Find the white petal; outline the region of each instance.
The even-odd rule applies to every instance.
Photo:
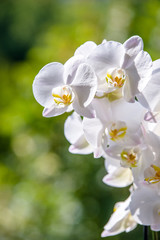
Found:
[[[102,145],[106,154],[112,158],[116,159],[116,161],[119,160],[121,160],[120,154],[123,150],[123,146],[115,143],[115,145],[113,142],[113,145],[108,147],[104,146],[107,145],[107,144]],[[106,156],[106,159],[108,162],[107,158]]]
[[[137,225],[136,221],[133,218],[130,214],[129,212],[127,216],[126,214],[126,218],[123,218],[125,219],[119,222],[112,227],[114,228],[112,228],[108,230],[109,229],[104,229],[104,230],[101,235],[101,237],[105,237],[112,236],[119,234],[123,232],[129,232],[135,229]]]
[[[78,48],[77,49],[75,52],[75,55],[81,55],[85,57],[87,57],[93,50],[94,49],[98,46],[92,41],[88,41],[83,44]]]
[[[143,95],[143,97],[140,95],[138,98],[138,99],[143,105],[147,107],[153,111],[158,112],[160,111],[160,59],[159,59],[153,62],[153,69],[152,76],[151,80],[150,80],[142,93]],[[147,101],[147,106],[146,104]],[[144,97],[144,99],[142,98]]]
[[[83,127],[85,135],[85,136],[87,140],[92,146],[96,148],[101,146],[102,137],[103,131],[103,126],[99,119],[95,118],[91,119],[84,118],[83,121]]]
[[[78,100],[75,100],[72,105],[73,105],[73,107],[75,111],[76,112],[80,115],[88,118],[94,118],[95,116],[95,111],[92,106],[91,104],[86,107],[81,107]]]
[[[120,162],[113,158],[108,156],[108,155],[103,156],[105,157],[105,163],[104,161],[105,167],[105,169],[108,170],[106,171],[111,173],[114,172],[117,168],[121,167]]]
[[[111,122],[113,117],[112,114],[111,104],[108,99],[108,98],[105,97],[101,99],[99,98],[94,98],[92,102],[92,105],[95,110],[96,114],[96,117],[100,119],[102,122],[106,124],[106,123]]]
[[[141,92],[146,86],[148,82],[151,78],[152,74],[152,60],[150,56],[147,52],[143,51],[141,51],[134,60],[138,75],[140,76],[140,80],[138,84],[138,90]]]
[[[103,182],[108,185],[116,187],[125,187],[131,184],[133,181],[132,173],[130,169],[119,167],[121,168],[117,168],[114,172],[108,174],[103,178]]]
[[[92,65],[95,70],[97,74],[100,79],[105,77],[107,73],[108,69],[117,67],[121,67],[120,66],[121,59],[123,59],[124,53],[124,49],[123,45],[117,42],[111,41],[107,41],[97,46],[93,51],[88,58],[88,62]]]
[[[88,143],[85,138],[82,126],[82,120],[80,116],[75,112],[70,116],[69,116],[65,122],[64,128],[64,132],[65,136],[67,139],[72,145],[69,147],[69,151],[74,154],[89,154],[93,152],[93,150],[91,146]]]
[[[65,84],[70,85],[73,80],[76,74],[76,72],[80,64],[84,63],[85,60],[83,56],[79,55],[78,56],[74,56],[69,59],[64,65],[64,80]]]
[[[119,225],[117,224],[116,228],[111,230],[105,230],[105,228],[101,235],[101,237],[105,237],[114,236],[119,234],[125,231],[125,229],[123,227],[123,223],[120,222]]]
[[[93,99],[94,98],[97,87],[97,78],[92,68],[88,65],[84,63],[85,64],[81,64],[78,68],[74,79],[72,83],[71,84],[72,87],[75,91],[77,95],[78,100],[81,107],[85,107],[89,105]]]
[[[93,152],[93,148],[92,147],[86,140],[85,136],[84,135],[80,137],[74,144],[69,147],[69,151],[74,154],[89,154]]]
[[[136,71],[133,71],[136,69],[131,69],[130,67],[130,72],[129,81],[126,81],[122,90],[122,92],[123,96],[126,101],[131,103],[135,102],[135,96],[139,93],[138,90],[138,81],[137,81],[139,78],[139,76],[138,76]]]
[[[141,51],[138,54],[131,65],[126,69],[126,73],[127,73],[129,79],[127,83],[125,84],[124,89],[124,96],[127,101],[133,101],[135,97],[138,93],[144,89],[148,82],[151,78],[152,70],[152,61],[150,56],[147,52]]]
[[[107,41],[105,38],[102,42],[102,44],[106,43]]]
[[[159,155],[160,157],[159,145],[160,147],[160,136],[159,136],[153,132],[149,131],[147,132],[147,136],[145,136],[146,139],[148,144],[152,147],[152,150],[154,150],[154,154],[157,154],[157,156]],[[151,159],[151,156],[150,157]]]
[[[140,125],[140,124],[142,121],[146,110],[140,105],[137,101],[133,103],[129,103],[124,100],[125,99],[121,99],[119,100],[114,101],[111,103],[112,113],[112,121],[115,122],[121,121],[125,122],[127,126],[133,133],[139,129]]]
[[[67,118],[64,125],[64,133],[67,140],[72,144],[73,144],[83,135],[84,135],[82,124],[82,120],[80,116],[76,113],[75,112]]]
[[[93,154],[94,152],[94,158],[101,158],[99,157],[103,156],[104,152],[102,147],[101,146],[97,148],[94,148]]]
[[[64,68],[62,64],[56,62],[45,65],[43,68],[42,68],[35,78],[33,84],[33,92],[34,96],[38,103],[45,107],[51,107],[53,103],[52,91],[52,87],[53,88],[63,85],[63,72]]]
[[[138,36],[133,36],[130,38],[126,41],[125,41],[123,45],[125,49],[124,61],[122,65],[122,68],[128,68],[134,59],[141,50],[143,50],[143,42],[142,38],[141,38]]]
[[[138,84],[141,78],[141,77],[138,72],[134,61],[129,67],[130,68],[126,69],[126,72],[128,76],[127,82],[126,80],[123,90],[123,93],[125,100],[129,102],[133,102],[135,101],[135,97],[139,92],[138,88]]]
[[[129,210],[127,210],[130,200],[129,197],[126,201],[117,203],[115,206],[115,210],[111,216],[108,222],[104,227],[104,230],[101,236],[104,237],[116,235],[120,233],[125,231],[129,231],[133,230],[136,226],[136,223],[131,215]]]
[[[115,207],[115,210],[111,216],[108,222],[104,227],[104,229],[108,230],[116,226],[117,224],[117,223],[121,222],[122,224],[122,222],[128,214],[129,213],[128,206],[130,202],[130,198],[127,198],[124,202],[120,202],[116,203],[114,209]],[[124,229],[124,226],[123,227]]]
[[[142,187],[137,189],[132,193],[131,198],[130,208],[132,215],[134,215],[135,220],[140,224],[145,225],[155,225],[160,224],[160,215],[158,214],[160,207],[159,200],[159,196],[156,192],[155,188],[151,186],[146,185],[148,186],[143,185]]]
[[[156,225],[151,225],[151,230],[154,231],[160,231],[160,224],[154,224]]]
[[[153,164],[154,158],[155,158],[153,153],[152,149],[148,147],[148,148],[145,149],[141,151],[141,155],[137,166],[138,167],[132,168],[132,171],[134,179],[134,183],[138,186],[142,183],[144,183],[144,181],[145,175],[144,177],[144,172],[146,169],[147,168],[152,164]]]
[[[52,117],[60,115],[67,111],[68,106],[65,106],[60,108],[54,105],[53,105],[49,108],[44,108],[43,112],[43,116],[46,117]]]

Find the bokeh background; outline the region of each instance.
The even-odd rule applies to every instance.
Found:
[[[68,152],[69,144],[64,136],[63,127],[67,115],[46,119],[42,117],[42,108],[35,100],[32,93],[32,83],[36,74],[46,63],[57,61],[63,63],[74,54],[75,49],[89,39],[99,44],[104,39],[123,42],[132,35],[140,35],[143,39],[145,48],[154,60],[160,57],[160,1],[155,0],[47,0],[0,0],[0,103],[1,107],[0,116],[0,233],[0,239],[5,240],[99,240],[103,227],[108,220],[116,202],[125,200],[129,194],[128,189],[117,189],[103,185],[102,178],[106,173],[103,159],[94,159],[92,155],[87,156],[73,155]],[[142,239],[142,227],[140,226],[129,234],[123,233],[117,236],[108,238],[116,240],[129,239]]]

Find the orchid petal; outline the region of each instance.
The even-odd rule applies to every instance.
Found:
[[[160,224],[160,217],[159,212],[160,208],[159,199],[159,194],[157,194],[156,189],[147,185],[144,185],[139,188],[138,188],[132,193],[131,198],[130,208],[132,215],[134,215],[135,220],[140,224],[145,225],[155,225]]]
[[[94,118],[95,116],[95,111],[92,106],[92,104],[91,104],[86,107],[81,107],[77,98],[73,103],[74,104],[72,104],[75,111],[76,112],[80,115],[88,118]]]
[[[131,184],[133,181],[132,173],[130,169],[129,168],[125,168],[121,167],[119,168],[118,168],[112,172],[108,174],[104,177],[102,181],[106,184],[114,187],[125,187]]]
[[[75,92],[76,92],[80,107],[86,107],[90,104],[93,99],[94,98],[97,87],[97,78],[92,68],[88,65],[84,63],[85,64],[81,64],[78,68],[74,79],[71,85]]]
[[[53,103],[52,90],[54,88],[63,85],[63,74],[64,68],[62,64],[56,62],[45,65],[42,69],[41,69],[35,78],[34,82],[33,83],[33,92],[34,96],[38,103],[45,107],[51,107]]]
[[[132,64],[126,69],[126,73],[127,73],[129,79],[126,82],[124,86],[123,93],[125,99],[129,102],[134,102],[134,99],[137,94],[144,89],[151,77],[152,71],[152,61],[150,56],[147,52],[141,51],[140,51],[138,55],[135,58]]]
[[[99,119],[95,118],[91,119],[84,118],[83,121],[83,127],[85,136],[87,140],[92,146],[96,148],[100,146],[101,146],[102,137],[103,131],[103,126]]]
[[[125,41],[123,45],[125,49],[125,53],[124,58],[122,65],[122,68],[128,68],[131,64],[134,59],[141,50],[143,50],[143,42],[142,38],[141,38],[138,36],[133,36],[130,38],[126,41]]]
[[[96,148],[95,147],[93,152],[94,154],[94,158],[100,158],[104,153],[104,152],[101,146],[100,146]]]
[[[93,50],[94,49],[98,46],[92,41],[87,41],[87,42],[83,44],[78,48],[76,49],[78,50],[76,50],[74,55],[77,56],[77,55],[81,55],[85,57],[87,57]]]
[[[78,114],[74,112],[74,113],[67,118],[64,125],[64,133],[67,140],[72,144],[73,144],[84,134],[82,124],[82,120],[80,116]]]
[[[153,224],[155,225],[151,225],[151,230],[154,231],[160,231],[160,224]]]
[[[101,98],[103,99],[94,98],[92,102],[92,105],[95,110],[96,114],[97,119],[98,117],[105,125],[107,122],[111,122],[113,117],[112,114],[111,104],[108,99],[109,98]]]
[[[85,138],[82,126],[82,120],[80,116],[75,112],[70,116],[69,116],[65,122],[64,128],[64,132],[65,136],[70,143],[73,144],[69,147],[69,151],[74,154],[88,154],[92,152],[93,152],[93,150],[91,146],[88,143]]]
[[[84,63],[85,59],[84,60],[83,56],[79,55],[75,56],[74,56],[69,59],[64,65],[64,80],[65,84],[71,84],[76,74],[76,72],[80,64]]]
[[[132,132],[135,132],[140,126],[140,124],[142,121],[146,110],[140,105],[137,101],[133,103],[129,103],[124,100],[125,99],[121,99],[119,100],[114,101],[111,103],[112,115],[112,121],[115,122],[120,121],[124,121],[126,124],[128,129],[132,130]]]
[[[43,113],[42,112],[43,117],[48,117],[46,118],[50,117],[57,116],[62,114],[67,111],[68,106],[58,107],[54,105],[53,105],[49,108],[44,108]]]
[[[147,85],[142,92],[143,96],[138,96],[138,100],[141,101],[139,102],[150,109],[155,112],[160,112],[160,96],[159,98],[160,90],[160,59],[159,59],[153,62],[153,68],[152,77],[150,81],[149,81]],[[147,105],[146,103],[147,101]]]
[[[143,51],[141,51],[134,60],[138,75],[140,76],[140,81],[138,83],[138,89],[140,92],[144,89],[151,78],[152,72],[152,60],[150,56],[147,52]]]
[[[130,72],[129,81],[126,81],[125,83],[122,91],[124,99],[128,102],[132,103],[135,102],[135,97],[138,93],[137,86],[138,88],[138,84],[137,80],[139,79],[139,75],[138,77],[136,70],[135,72],[135,69],[131,69],[130,67]]]
[[[76,142],[69,147],[69,151],[73,154],[89,154],[93,152],[93,148],[92,147],[86,140],[85,136],[83,134]]]
[[[120,62],[123,57],[124,53],[124,49],[123,45],[117,42],[111,41],[107,41],[97,46],[89,56],[88,58],[88,62],[92,65],[95,70],[97,74],[100,79],[105,77],[107,73],[108,69],[118,67],[120,67]]]
[[[130,198],[129,197],[126,201],[122,202],[118,202],[115,206],[114,208],[115,210],[112,214],[108,222],[104,227],[104,230],[101,235],[103,237],[112,236],[116,235],[125,231],[128,232],[134,229],[137,225],[137,224],[131,215],[129,210],[127,210],[130,200]]]

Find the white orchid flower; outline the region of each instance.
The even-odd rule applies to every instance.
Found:
[[[125,168],[129,169],[128,168],[132,169],[133,168],[137,168],[140,160],[141,160],[142,155],[143,147],[142,145],[132,146],[134,147],[128,147],[120,145],[114,145],[116,146],[108,147],[108,151],[106,151],[106,155],[108,155],[109,156],[105,158],[107,158],[111,161],[115,160],[118,161],[121,167]]]
[[[114,208],[113,213],[110,218],[106,225],[104,226],[104,230],[101,235],[101,237],[105,237],[112,236],[119,234],[123,232],[129,232],[135,229],[137,225],[137,223],[132,216],[128,207],[130,202],[130,197],[125,201],[116,203],[115,207]]]
[[[146,130],[144,138],[145,146],[144,144],[144,149],[141,150],[139,160],[136,168],[132,169],[133,176],[134,178],[134,182],[136,185],[137,186],[142,185],[140,184],[145,183],[149,185],[152,184],[159,183],[159,188],[160,186],[160,165],[159,161],[160,155],[160,148],[159,150],[160,142],[160,137],[156,135],[153,132],[147,131]]]
[[[132,184],[133,180],[132,172],[130,168],[125,168],[121,167],[120,162],[115,159],[108,156],[105,156],[105,167],[108,173],[109,174],[105,175],[102,181],[106,184],[110,186],[121,188],[121,187],[125,187],[131,184]]]
[[[158,191],[157,190],[155,185],[154,184],[150,185],[147,185],[143,184],[135,190],[131,195],[131,201],[129,206],[131,213],[136,221],[140,224],[142,225],[151,226],[151,228],[155,231],[159,231],[160,229],[160,196]]]
[[[133,104],[128,103],[122,99],[117,100],[110,103],[107,98],[105,99],[94,99],[92,103],[96,112],[97,117],[92,119],[84,118],[83,121],[83,127],[85,136],[88,142],[95,148],[103,148],[101,155],[104,151],[107,153],[112,152],[112,148],[118,145],[122,146],[121,149],[125,146],[131,147],[140,144],[141,138],[142,133],[141,132],[140,124],[143,119],[144,113],[144,109],[137,101]],[[136,111],[136,116],[135,114]]]
[[[152,61],[150,56],[147,52],[143,51],[143,43],[142,39],[138,36],[134,36],[130,38],[123,44],[113,41],[107,41],[97,46],[88,57],[88,63],[92,65],[98,77],[98,86],[97,93],[102,95],[102,96],[109,93],[113,93],[119,97],[124,97],[126,101],[131,102],[135,102],[135,96],[144,89],[151,77],[152,71]]]
[[[36,99],[38,103],[45,107],[43,112],[43,116],[47,117],[51,117],[59,115],[67,111],[71,111],[73,109],[78,113],[85,116],[89,117],[93,117],[93,113],[88,107],[93,99],[94,98],[97,86],[97,79],[95,74],[93,70],[88,64],[82,63],[76,58],[75,61],[71,60],[72,64],[68,63],[64,66],[60,63],[55,62],[48,64],[42,68],[35,78],[33,85],[33,92]],[[72,67],[74,64],[74,68]]]
[[[154,155],[151,149],[151,148],[147,147],[149,148],[145,147],[147,148],[145,149],[140,150],[137,162],[135,167],[132,168],[132,172],[134,180],[135,185],[138,186],[146,181],[147,184],[149,181],[148,169],[154,164]],[[151,174],[150,176],[154,177],[155,174]]]
[[[89,154],[93,152],[93,149],[91,145],[87,142],[85,137],[84,134],[82,124],[82,120],[80,116],[75,112],[70,116],[69,116],[65,122],[64,127],[64,133],[66,138],[71,144],[69,148],[69,151],[74,154]]]
[[[141,133],[140,138],[140,143],[136,145],[131,147],[127,146],[119,145],[110,146],[106,152],[107,155],[112,158],[111,161],[113,161],[113,159],[118,159],[122,167],[127,167],[131,168],[133,175],[135,184],[138,185],[142,183],[147,180],[148,177],[153,178],[158,174],[160,174],[158,170],[158,168],[160,168],[159,160],[160,156],[160,148],[159,150],[160,142],[160,137],[152,132],[144,129],[142,128],[143,132],[142,130],[143,136]],[[151,169],[154,174],[149,176],[150,175],[146,175],[146,171],[149,171],[146,169]],[[154,170],[157,169],[157,171]]]

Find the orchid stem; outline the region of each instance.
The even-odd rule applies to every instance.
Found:
[[[152,234],[153,232],[153,240],[159,240],[158,237],[158,232],[154,232],[153,230]]]
[[[149,240],[148,237],[148,226],[143,226],[143,232],[144,240]]]

